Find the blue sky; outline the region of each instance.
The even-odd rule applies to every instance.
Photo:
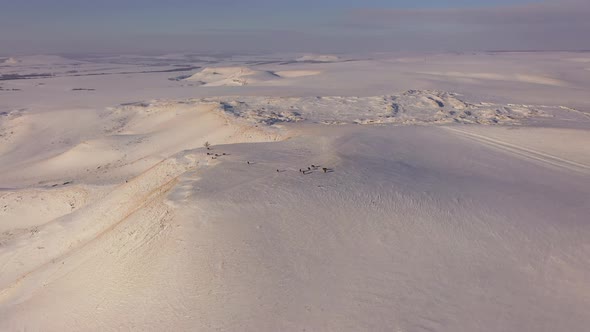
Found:
[[[295,1],[265,0],[170,0],[166,1],[144,0],[104,0],[100,1],[68,0],[26,0],[12,1],[0,0],[0,52],[5,54],[9,50],[15,52],[164,52],[190,51],[201,52],[276,52],[289,51],[314,52],[390,51],[394,50],[417,51],[440,51],[519,48],[528,49],[584,49],[590,47],[583,36],[590,31],[585,18],[590,9],[585,0],[530,1],[522,0],[429,0],[419,1],[397,0],[303,0]],[[475,17],[471,22],[466,16]]]

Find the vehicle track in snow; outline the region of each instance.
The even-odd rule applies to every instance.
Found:
[[[588,165],[563,158],[557,156],[518,145],[471,132],[459,129],[455,127],[441,127],[461,137],[483,144],[500,151],[514,155],[520,158],[530,160],[548,167],[559,169],[565,169],[590,176],[590,165]]]

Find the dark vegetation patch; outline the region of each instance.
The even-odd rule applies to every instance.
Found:
[[[49,73],[42,73],[38,74],[22,74],[24,75],[18,74],[0,74],[0,81],[18,80],[27,79],[49,78],[54,77],[54,75]]]

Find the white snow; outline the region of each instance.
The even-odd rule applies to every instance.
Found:
[[[3,60],[2,64],[7,65],[15,65],[21,62],[21,61],[13,57],[10,57],[10,58]]]
[[[310,76],[320,75],[322,71],[314,70],[289,70],[285,71],[279,71],[275,72],[275,74],[281,76],[279,77],[288,78],[294,78]]]
[[[195,81],[201,83],[205,86],[213,87],[218,86],[240,86],[272,80],[275,80],[279,78],[274,73],[266,71],[255,70],[245,67],[215,67],[211,68],[206,68],[199,72],[185,79],[187,81]]]
[[[535,117],[548,116],[540,107],[525,105],[505,105],[490,103],[469,103],[462,100],[456,94],[439,91],[425,91],[411,90],[398,95],[393,95],[369,97],[317,97],[283,98],[240,97],[235,99],[225,98],[207,98],[193,102],[218,102],[224,111],[235,116],[268,124],[283,122],[295,122],[305,120],[327,124],[345,124],[349,123],[366,124],[423,124],[434,123],[438,124],[449,123],[506,124],[515,124],[524,119]]]
[[[0,331],[129,330],[162,331],[584,331],[590,324],[590,224],[590,121],[585,62],[575,53],[537,53],[527,54],[423,55],[414,57],[376,56],[374,60],[338,62],[333,58],[314,57],[293,64],[291,55],[206,59],[212,63],[195,74],[194,55],[111,57],[76,60],[48,58],[0,68],[0,189]],[[51,69],[51,76],[30,76]],[[188,80],[170,80],[181,75],[191,75]]]

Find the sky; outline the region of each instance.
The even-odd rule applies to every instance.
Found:
[[[545,50],[590,50],[590,0],[384,0],[166,0],[0,0],[0,54],[53,53],[162,53],[188,52],[211,53],[233,52],[240,53],[301,52],[331,53],[409,51]]]

